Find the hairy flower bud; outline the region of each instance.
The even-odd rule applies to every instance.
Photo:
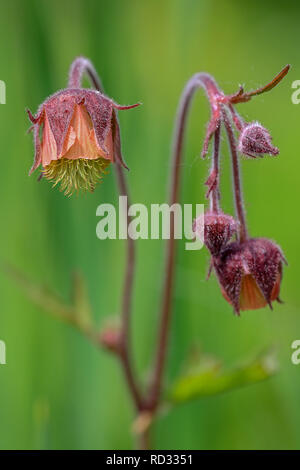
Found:
[[[243,129],[240,134],[238,148],[241,153],[250,157],[254,158],[259,157],[263,157],[264,154],[267,154],[275,156],[279,154],[279,149],[272,145],[272,139],[268,130],[261,125],[259,122],[254,122],[246,125]]]
[[[211,211],[204,214],[204,242],[206,246],[209,250],[212,256],[218,256],[221,251],[228,243],[237,230],[237,223],[233,217],[229,215],[225,214],[221,212],[217,213]],[[193,226],[193,231],[200,236],[200,232],[201,228],[198,224],[202,221],[202,217],[198,219],[195,219]]]
[[[249,310],[258,309],[264,307],[268,304],[272,308],[272,301],[279,300],[279,294],[282,275],[282,262],[284,258],[282,251],[276,244],[267,239],[260,238],[250,239],[242,243],[236,242],[231,243],[222,251],[220,255],[213,260],[215,269],[222,291],[223,295],[228,302],[233,305],[235,311],[238,315],[240,310]]]
[[[33,124],[32,128],[34,132],[35,154],[34,162],[29,175],[41,164],[44,177],[52,181],[55,185],[60,184],[60,189],[69,195],[80,190],[87,191],[93,191],[96,185],[102,178],[108,165],[115,160],[115,145],[120,145],[118,124],[114,109],[127,109],[131,107],[121,107],[98,91],[78,88],[79,89],[67,89],[60,91],[49,98],[41,105],[35,117],[28,111],[29,117]],[[119,160],[121,152],[117,152]]]

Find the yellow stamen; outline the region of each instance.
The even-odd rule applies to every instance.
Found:
[[[101,180],[103,176],[107,173],[106,169],[111,161],[103,158],[87,160],[82,158],[76,159],[59,158],[61,159],[51,161],[51,163],[45,167],[42,171],[45,178],[53,182],[53,186],[60,185],[59,189],[66,195],[71,196],[74,192],[85,191],[93,192],[96,186]]]

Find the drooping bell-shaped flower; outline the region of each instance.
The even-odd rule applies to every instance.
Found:
[[[214,266],[222,291],[224,297],[229,303],[233,305],[235,311],[238,315],[241,310],[250,310],[262,308],[268,305],[272,308],[272,302],[279,299],[280,284],[282,277],[282,262],[285,261],[283,254],[279,246],[267,239],[261,238],[253,238],[242,243],[238,242],[231,243],[223,250],[219,256],[213,259]]]
[[[93,191],[95,187],[101,180],[109,164],[121,156],[121,152],[115,152],[115,146],[120,145],[120,140],[118,123],[114,109],[128,109],[137,105],[121,107],[97,90],[77,89],[67,89],[60,91],[49,98],[41,105],[35,117],[28,111],[29,118],[33,124],[35,151],[34,162],[29,175],[41,165],[43,176],[53,182],[55,186],[59,184],[61,190],[70,195],[75,192],[81,191]],[[125,166],[123,161],[119,162]]]

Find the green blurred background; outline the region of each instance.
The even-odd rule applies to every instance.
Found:
[[[265,84],[287,63],[293,64],[290,73],[275,90],[238,107],[247,120],[258,119],[268,128],[281,152],[279,157],[243,162],[246,206],[252,235],[272,238],[281,245],[289,262],[284,274],[281,297],[287,302],[274,308],[242,313],[240,318],[233,317],[231,308],[222,298],[215,278],[205,281],[208,258],[207,251],[185,251],[183,241],[178,247],[176,288],[166,384],[182,371],[183,363],[192,348],[198,347],[207,353],[220,357],[228,366],[252,357],[271,344],[277,347],[281,372],[267,381],[221,395],[181,405],[159,419],[154,430],[154,447],[162,449],[300,449],[300,367],[291,364],[291,342],[300,338],[299,253],[298,215],[300,165],[298,156],[300,107],[291,103],[291,83],[300,77],[300,65],[298,41],[300,6],[293,2],[253,1],[246,6],[237,1],[156,0],[68,1],[15,0],[2,2],[0,25],[0,77],[7,85],[7,104],[0,106],[1,178],[0,190],[1,228],[1,259],[12,263],[33,279],[50,286],[68,300],[70,295],[70,274],[78,267],[86,277],[96,324],[102,326],[106,317],[118,315],[124,256],[124,241],[101,241],[96,238],[96,207],[103,202],[116,202],[117,196],[113,171],[92,195],[68,199],[45,182],[37,183],[36,176],[26,177],[33,158],[32,136],[25,134],[29,124],[24,110],[28,106],[33,112],[48,95],[65,86],[70,63],[78,55],[85,55],[93,61],[102,78],[107,94],[122,104],[142,101],[143,107],[120,114],[125,159],[131,170],[128,176],[134,203],[163,203],[166,199],[166,181],[170,168],[169,153],[174,117],[180,93],[187,79],[198,70],[214,74],[224,92],[233,93],[241,82],[249,89]],[[134,445],[129,429],[134,414],[118,363],[106,353],[100,353],[71,328],[55,320],[33,305],[12,281],[1,271],[0,287],[1,291],[0,337],[7,345],[7,365],[0,365],[0,448],[5,449],[91,449],[127,449]],[[161,280],[163,273],[163,241],[143,241],[138,243],[138,265],[135,289],[133,330],[136,364],[141,377],[147,379],[156,330]],[[209,164],[198,159],[209,111],[204,95],[199,92],[193,105],[185,153],[182,203],[204,202],[203,184]],[[226,141],[222,153],[224,209],[232,211],[231,184]]]

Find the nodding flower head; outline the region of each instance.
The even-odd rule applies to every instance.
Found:
[[[238,224],[232,216],[219,212],[208,211],[204,215],[204,242],[206,246],[209,250],[212,256],[218,256],[221,251],[228,243],[232,237],[237,231]],[[199,222],[201,218],[194,220],[193,230],[195,233],[200,232]]]
[[[264,307],[268,304],[272,309],[272,302],[276,300],[280,302],[279,295],[281,279],[282,279],[282,261],[285,261],[281,249],[274,243],[267,239],[261,238],[253,238],[242,243],[236,242],[231,243],[223,250],[219,256],[213,259],[214,266],[222,291],[223,296],[229,303],[233,305],[235,311],[238,315],[241,310],[252,310]]]
[[[254,158],[258,157],[262,157],[267,154],[275,156],[279,154],[279,149],[272,145],[272,139],[268,130],[261,125],[261,124],[257,122],[253,122],[246,125],[242,130],[240,134],[238,146],[239,151],[243,154],[250,157]]]
[[[116,159],[116,154],[120,160],[120,152],[116,152],[116,146],[120,145],[119,128],[114,108],[122,109],[111,100],[96,90],[76,89],[65,89],[48,98],[40,107],[35,117],[28,111],[29,117],[33,124],[32,128],[34,132],[35,154],[34,162],[29,175],[41,164],[43,177],[53,182],[55,186],[59,184],[62,191],[69,195],[80,190],[92,192],[97,184],[106,172],[108,165]]]

